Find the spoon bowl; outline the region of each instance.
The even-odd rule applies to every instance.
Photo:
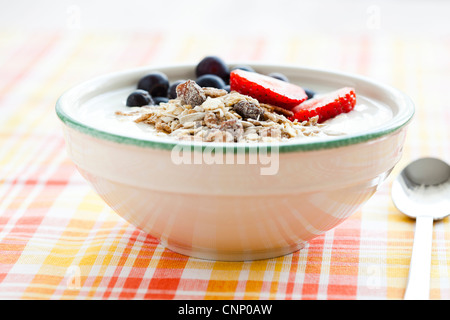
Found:
[[[439,159],[433,158],[421,158],[411,163],[402,170],[400,174],[394,182],[392,188],[392,199],[396,207],[403,213],[410,217],[415,218],[422,216],[431,216],[434,220],[438,220],[442,219],[450,214],[450,166],[445,162]]]
[[[393,183],[391,192],[392,200],[397,209],[406,215],[416,220],[413,249],[410,265],[409,278],[405,294],[405,299],[429,299],[429,282],[431,267],[431,255],[432,243],[433,221],[443,219],[450,214],[450,166],[445,162],[439,159],[433,158],[422,158],[413,162],[404,168]]]

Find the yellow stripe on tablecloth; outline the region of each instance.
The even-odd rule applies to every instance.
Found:
[[[261,290],[263,286],[264,282],[264,277],[267,271],[268,261],[266,260],[260,260],[258,261],[248,262],[249,266],[248,267],[248,274],[247,279],[245,283],[245,290],[242,299],[259,299],[261,294]]]
[[[280,277],[285,267],[285,261],[284,257],[278,257],[272,261],[273,269],[273,275],[271,280],[269,281],[271,282],[269,292],[269,299],[276,299],[279,297],[280,291]]]
[[[236,289],[238,285],[239,274],[241,273],[242,267],[244,262],[226,262],[216,261],[212,268],[211,275],[209,280],[207,289],[205,293],[205,299],[234,299]]]

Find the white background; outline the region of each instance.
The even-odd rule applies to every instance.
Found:
[[[347,0],[341,1],[322,0],[306,1],[284,0],[271,1],[257,0],[233,0],[223,1],[201,0],[163,0],[139,1],[135,0],[119,1],[89,0],[42,0],[38,1],[24,0],[1,0],[0,21],[0,29],[53,29],[64,30],[78,28],[86,30],[155,31],[166,31],[177,32],[181,35],[187,33],[209,34],[238,33],[265,33],[269,34],[290,33],[374,33],[392,33],[408,35],[421,34],[450,35],[450,1],[441,0],[421,1],[417,0],[377,1],[358,0],[354,1]]]

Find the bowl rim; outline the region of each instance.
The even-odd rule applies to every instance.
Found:
[[[283,64],[275,64],[248,62],[229,63],[229,66],[245,64],[255,68],[284,68],[313,73],[333,75],[360,82],[381,89],[390,93],[400,107],[398,113],[389,121],[381,127],[357,133],[340,136],[327,137],[326,139],[315,140],[311,139],[294,139],[290,142],[272,142],[251,144],[247,143],[234,143],[190,141],[166,140],[159,139],[155,136],[147,139],[142,139],[109,132],[85,124],[71,116],[64,110],[64,106],[67,102],[67,97],[87,87],[106,81],[110,78],[118,78],[162,69],[195,68],[195,64],[179,64],[139,67],[113,72],[96,77],[78,84],[65,91],[57,100],[55,110],[58,117],[65,125],[78,131],[96,138],[123,144],[155,149],[172,150],[177,146],[194,150],[204,150],[208,148],[215,150],[231,151],[235,153],[248,152],[257,152],[262,148],[269,152],[275,150],[280,153],[293,152],[311,151],[336,148],[370,141],[388,135],[401,129],[411,121],[415,112],[414,103],[409,97],[398,89],[365,76],[329,69],[325,69]]]

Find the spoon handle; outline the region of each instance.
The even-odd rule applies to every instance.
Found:
[[[426,216],[420,216],[416,218],[416,221],[413,246],[409,272],[409,278],[404,297],[405,300],[425,300],[429,299],[430,281],[431,262],[433,227],[433,218]]]

